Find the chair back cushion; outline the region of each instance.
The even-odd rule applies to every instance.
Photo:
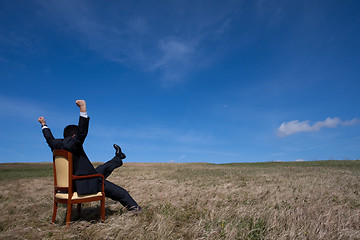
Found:
[[[57,185],[60,187],[69,187],[69,172],[68,174],[69,169],[68,164],[68,160],[66,157],[62,156],[55,156],[55,163],[56,177]]]

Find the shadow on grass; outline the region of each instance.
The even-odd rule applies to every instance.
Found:
[[[74,222],[85,221],[94,224],[101,222],[100,213],[100,207],[98,206],[90,206],[82,207],[81,212],[80,214],[77,213],[77,209],[76,205],[77,204],[73,205],[72,216],[71,222],[74,223]],[[56,224],[66,225],[66,215],[67,213],[65,204],[60,204],[58,210],[57,217],[55,223]],[[105,207],[105,220],[111,216],[116,214],[117,215],[121,215],[124,213],[121,211],[114,211],[107,207]]]

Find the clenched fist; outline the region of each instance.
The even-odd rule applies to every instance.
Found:
[[[86,104],[85,100],[76,100],[76,104],[80,109],[81,112],[86,112]]]
[[[46,121],[45,121],[44,117],[39,117],[38,120],[39,121],[41,125],[46,125]]]

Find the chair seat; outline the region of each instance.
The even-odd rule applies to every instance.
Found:
[[[99,192],[95,194],[81,195],[80,195],[76,192],[74,192],[72,198],[72,200],[84,199],[89,198],[95,197],[99,197],[103,196],[102,193],[103,192]],[[61,199],[68,199],[68,193],[56,193],[55,196],[56,198]]]

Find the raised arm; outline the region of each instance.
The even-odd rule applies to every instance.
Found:
[[[87,136],[89,123],[89,118],[87,114],[86,102],[83,100],[76,100],[76,105],[79,107],[80,111],[80,116],[78,126],[78,130],[76,134],[75,139],[82,144]]]
[[[52,134],[49,128],[48,128],[45,120],[44,117],[39,117],[38,120],[42,127],[42,131],[47,143],[52,150],[56,148],[56,146],[58,143]]]

